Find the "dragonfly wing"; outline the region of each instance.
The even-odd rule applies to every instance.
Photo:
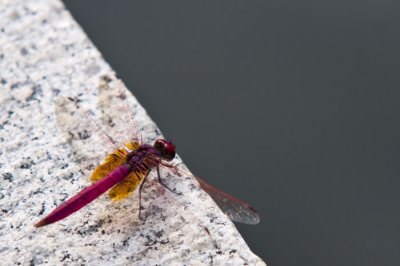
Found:
[[[109,174],[112,170],[126,162],[126,158],[128,154],[129,153],[125,150],[120,148],[116,150],[112,153],[108,155],[107,156],[103,163],[96,167],[94,171],[92,173],[90,177],[90,182],[95,182],[103,178]]]
[[[123,199],[131,195],[135,189],[141,182],[145,176],[144,174],[133,172],[131,172],[124,180],[114,186],[108,193],[111,200],[116,201],[122,200]]]
[[[101,78],[98,88],[98,106],[102,113],[102,120],[107,132],[111,132],[111,136],[123,143],[130,142],[135,142],[140,144],[147,143],[151,143],[156,139],[161,137],[161,133],[148,116],[145,110],[138,104],[134,100],[134,96],[128,91],[126,89],[122,81],[111,75],[106,75]],[[141,132],[145,132],[144,136]]]
[[[105,177],[106,176],[113,170],[119,166],[125,163],[129,154],[127,150],[123,148],[119,148],[110,154],[106,156],[106,158],[103,163],[96,167],[94,171],[92,173],[90,177],[90,182],[95,182]],[[131,150],[135,150],[139,148],[139,144],[135,142],[129,142],[125,144],[125,148],[126,147]]]
[[[121,80],[114,78],[116,77],[103,76],[98,87],[98,105],[102,112],[102,119],[106,127],[108,127],[107,132],[109,129],[113,136],[124,143],[132,141],[140,144],[142,143],[141,128],[136,118],[140,108],[134,108],[138,106],[131,105],[128,100],[132,98],[127,95],[128,93]]]
[[[81,142],[87,145],[93,145],[96,143],[93,137],[99,137],[102,141],[98,143],[108,152],[112,151],[121,146],[97,124],[91,113],[87,111],[82,107],[78,98],[66,97],[61,97],[56,100],[56,108],[55,108],[58,124],[67,137],[68,142]]]
[[[245,202],[237,198],[214,187],[207,183],[203,180],[198,177],[196,177],[202,189],[206,191],[217,204],[224,213],[228,215],[228,216],[232,221],[247,224],[258,224],[260,221],[260,217],[256,210],[252,206]]]
[[[93,112],[87,111],[87,106],[83,104],[90,104],[82,97],[59,97],[56,102],[56,108],[57,122],[73,152],[77,162],[81,164],[81,169],[84,175],[90,175],[90,172],[98,165],[105,154],[111,154],[120,156],[120,148],[124,145],[131,150],[136,150],[141,144],[132,139],[139,140],[139,126],[132,131],[126,126],[135,122],[124,122],[118,123],[111,119],[110,115],[117,117],[132,117],[132,113],[126,100],[122,100],[122,105],[126,107],[124,110],[112,110],[112,106],[118,106],[117,101],[117,95],[122,95],[122,90],[119,85],[118,87],[105,89],[99,84],[98,96],[99,106],[100,111],[96,116]],[[118,166],[124,162],[123,160],[117,161],[108,158],[99,166],[91,176],[91,181],[96,181],[101,179]],[[117,130],[120,134],[115,135],[121,139],[117,141],[109,135]],[[125,99],[126,95],[120,96]]]
[[[85,175],[93,170],[93,166],[99,163],[104,155],[113,151],[120,147],[111,137],[94,122],[93,116],[88,113],[81,105],[82,101],[76,98],[66,97],[60,97],[56,100],[55,109],[58,125],[61,130],[67,143],[71,149],[77,163],[81,164],[81,169]]]

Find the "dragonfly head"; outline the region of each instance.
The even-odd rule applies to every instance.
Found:
[[[161,158],[165,160],[170,161],[175,157],[175,145],[171,142],[167,140],[163,139],[157,139],[154,144],[154,148],[161,154]]]

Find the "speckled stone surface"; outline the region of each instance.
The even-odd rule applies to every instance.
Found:
[[[218,208],[190,175],[177,176],[167,171],[161,172],[167,184],[183,194],[179,196],[165,190],[152,176],[145,186],[142,197],[146,221],[138,220],[138,193],[121,202],[112,203],[105,194],[72,216],[55,224],[39,228],[32,225],[62,202],[89,184],[85,166],[97,164],[105,154],[101,145],[88,145],[92,138],[89,125],[85,132],[85,121],[81,111],[89,109],[107,131],[123,137],[122,128],[127,125],[117,118],[126,115],[126,108],[116,104],[121,91],[125,91],[125,85],[116,78],[111,69],[60,2],[55,0],[0,1],[0,235],[0,265],[81,265],[266,265],[263,261],[252,253],[231,222]],[[152,143],[161,133],[132,95],[128,94],[130,109],[142,126],[144,142]],[[71,105],[80,111],[74,112]]]

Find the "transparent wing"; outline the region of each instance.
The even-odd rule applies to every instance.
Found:
[[[126,90],[122,81],[111,75],[105,75],[101,77],[98,87],[98,106],[101,111],[102,122],[105,126],[108,133],[120,142],[125,143],[130,141],[135,142],[140,144],[147,143],[151,144],[158,138],[162,137],[162,134],[148,116],[145,110],[134,100],[136,98]]]
[[[113,151],[120,147],[118,143],[104,130],[93,120],[95,120],[91,113],[86,111],[81,105],[81,103],[77,98],[65,97],[61,97],[56,100],[55,110],[58,124],[67,142],[71,148],[77,162],[81,164],[84,172],[93,170],[94,165],[101,161],[101,160],[104,155]]]
[[[228,216],[232,221],[247,224],[252,224],[252,225],[260,223],[260,217],[256,210],[251,206],[245,202],[212,186],[200,178],[196,177],[202,189],[206,191],[217,204],[224,213],[228,215]]]
[[[79,95],[76,97],[61,97],[57,99],[55,110],[59,127],[63,132],[73,152],[76,161],[81,164],[83,173],[87,175],[100,163],[104,160],[106,154],[111,154],[128,143],[133,143],[133,149],[137,148],[141,142],[141,129],[133,114],[139,108],[131,108],[122,82],[114,77],[103,76],[100,80],[96,93],[97,97],[97,104],[92,101],[84,95]],[[100,175],[95,178],[101,179]]]
[[[127,92],[122,82],[117,79],[111,79],[107,76],[103,76],[98,87],[98,106],[101,111],[101,118],[103,123],[106,128],[107,132],[111,132],[114,138],[123,143],[130,142],[132,141],[139,144],[143,144],[141,133],[142,131],[139,123],[136,118],[135,120],[137,109],[128,101]]]

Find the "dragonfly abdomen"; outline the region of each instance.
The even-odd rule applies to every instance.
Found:
[[[131,166],[127,164],[123,164],[112,171],[109,175],[86,188],[68,200],[58,207],[51,213],[42,220],[34,226],[39,227],[56,222],[72,214],[91,202],[116,184],[122,181],[132,170]]]

